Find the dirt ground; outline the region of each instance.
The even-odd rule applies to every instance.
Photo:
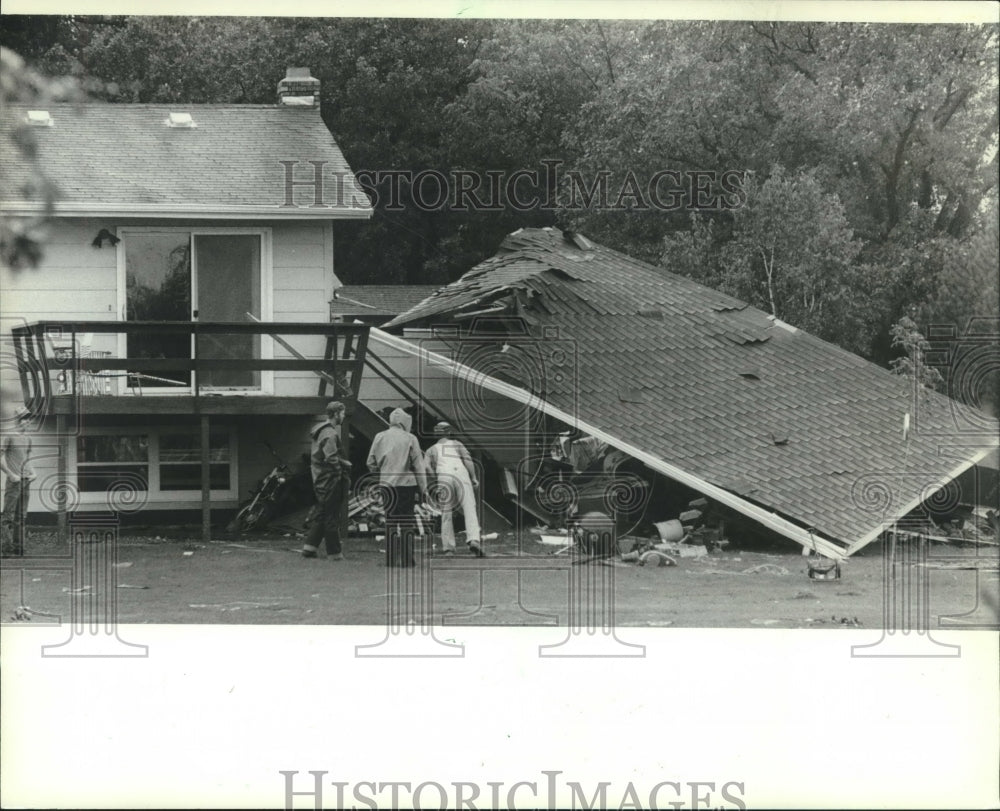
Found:
[[[873,544],[842,564],[840,579],[824,581],[809,579],[807,560],[796,545],[741,549],[735,540],[725,550],[697,558],[680,558],[674,566],[642,566],[617,560],[581,562],[576,552],[553,554],[558,548],[509,532],[487,546],[489,557],[482,562],[462,549],[450,560],[418,549],[416,570],[386,569],[382,543],[372,537],[349,538],[344,545],[345,560],[305,559],[298,554],[301,538],[280,532],[216,538],[205,545],[191,529],[124,531],[117,544],[118,562],[104,578],[95,544],[78,544],[75,561],[50,528],[30,532],[27,559],[5,559],[0,570],[0,620],[4,622],[67,622],[74,611],[115,613],[118,623],[366,625],[413,621],[449,625],[563,625],[588,622],[571,613],[571,607],[622,627],[789,628],[885,627],[888,586],[882,544]],[[896,595],[918,609],[926,605],[930,628],[983,628],[997,625],[998,565],[996,548],[930,543],[925,558],[897,568]]]

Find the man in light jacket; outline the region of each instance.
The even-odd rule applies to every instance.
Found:
[[[474,464],[468,451],[461,442],[453,438],[451,426],[446,422],[439,422],[434,429],[435,435],[442,437],[426,452],[425,459],[429,473],[435,476],[441,490],[437,505],[441,511],[441,533],[443,554],[447,556],[453,555],[456,547],[454,528],[454,510],[461,507],[466,529],[466,542],[470,550],[479,557],[484,556],[477,510],[476,488],[479,484]]]
[[[410,431],[412,419],[404,410],[396,408],[389,416],[389,428],[375,435],[367,461],[368,470],[379,475],[379,483],[386,497],[386,566],[414,567],[413,545],[416,528],[414,510],[418,489],[422,501],[427,499],[427,482],[423,456],[416,438]]]

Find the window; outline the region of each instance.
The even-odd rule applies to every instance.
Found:
[[[134,490],[147,493],[149,501],[172,502],[186,498],[198,499],[201,493],[201,441],[199,429],[171,427],[127,429],[86,434],[77,439],[75,461],[78,487],[83,504],[102,501],[112,485],[126,483]],[[209,470],[211,495],[215,499],[237,498],[236,434],[228,428],[216,428],[209,433]]]
[[[160,489],[166,491],[201,490],[201,459],[200,434],[188,433],[159,434],[159,477]],[[228,433],[220,432],[210,432],[209,457],[210,485],[212,490],[229,490],[231,452]]]
[[[144,434],[131,435],[118,435],[82,436],[78,439],[77,460],[78,488],[81,493],[105,492],[115,483],[126,481],[138,491],[148,491],[149,473],[149,436]]]

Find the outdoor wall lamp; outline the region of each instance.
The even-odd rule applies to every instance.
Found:
[[[106,228],[102,228],[92,242],[92,246],[98,248],[102,248],[106,238],[112,246],[116,246],[121,240],[107,229]]]

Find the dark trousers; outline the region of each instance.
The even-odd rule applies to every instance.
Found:
[[[414,542],[416,532],[416,523],[414,512],[417,490],[417,486],[392,486],[390,500],[386,517],[386,566],[415,567]]]
[[[5,553],[19,555],[23,555],[26,532],[25,527],[29,501],[30,483],[23,478],[15,483],[7,480],[4,494],[2,520],[0,520],[0,535],[2,535],[2,548]]]
[[[340,513],[348,487],[348,483],[346,477],[340,477],[334,481],[315,489],[317,502],[305,542],[306,545],[318,548],[321,540],[325,540],[325,547],[328,554],[333,555],[341,553],[340,524]]]

